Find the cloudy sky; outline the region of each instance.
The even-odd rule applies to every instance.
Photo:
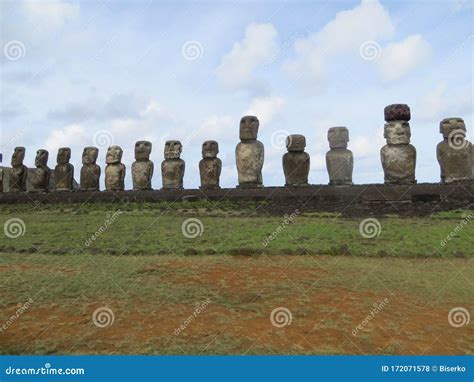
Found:
[[[83,147],[93,145],[100,147],[99,164],[104,165],[106,149],[111,143],[123,147],[129,187],[135,140],[147,139],[153,142],[152,159],[155,163],[154,188],[161,187],[160,165],[166,139],[180,139],[184,146],[182,157],[186,162],[185,188],[199,186],[198,166],[202,141],[210,139],[218,140],[223,167],[221,185],[233,188],[237,183],[234,150],[238,140],[239,118],[246,114],[256,114],[260,120],[259,140],[265,144],[264,185],[284,185],[281,157],[285,153],[284,137],[289,134],[304,134],[307,139],[307,151],[311,156],[310,183],[328,183],[324,154],[328,151],[327,128],[346,125],[350,131],[349,147],[354,153],[354,183],[383,183],[379,152],[383,144],[383,107],[392,103],[408,103],[412,110],[412,142],[418,150],[417,177],[419,182],[435,182],[440,179],[435,149],[441,138],[438,129],[441,118],[456,116],[464,118],[471,137],[473,129],[473,9],[471,1],[219,1],[86,1],[78,2],[1,0],[1,146],[4,164],[9,162],[14,146],[23,144],[27,149],[26,164],[33,167],[35,151],[42,147],[50,150],[50,167],[55,167],[57,148],[70,145],[78,179]]]

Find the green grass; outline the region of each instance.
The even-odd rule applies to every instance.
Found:
[[[363,219],[343,218],[334,214],[300,214],[289,224],[284,224],[284,217],[256,214],[257,205],[238,206],[231,203],[189,202],[177,206],[170,203],[144,204],[109,204],[24,206],[0,206],[0,224],[4,225],[10,218],[19,218],[25,222],[26,234],[13,240],[3,235],[0,239],[0,250],[7,252],[70,254],[93,253],[145,255],[150,254],[183,254],[186,249],[191,248],[202,254],[212,252],[220,254],[317,254],[383,257],[391,256],[412,257],[473,257],[474,226],[472,222],[464,225],[444,246],[440,244],[472,211],[445,212],[428,217],[403,218],[394,216],[379,218],[381,232],[376,238],[364,238],[358,229]],[[202,235],[192,238],[185,237],[182,232],[182,224],[189,218],[199,219],[203,227]],[[123,212],[106,228],[106,219],[118,209]],[[102,231],[90,245],[85,245],[86,241],[98,231]],[[264,245],[265,239],[276,232],[274,239]]]
[[[461,328],[451,327],[447,321],[448,312],[455,306],[471,310],[474,292],[469,280],[473,279],[474,220],[460,225],[473,211],[444,212],[428,217],[403,218],[395,216],[377,218],[382,230],[375,238],[364,238],[358,229],[363,219],[342,218],[336,214],[299,214],[287,225],[284,217],[256,213],[260,204],[190,203],[51,205],[0,205],[0,223],[6,230],[9,219],[22,219],[27,230],[18,238],[0,235],[0,354],[366,354],[473,354],[472,325]],[[281,330],[271,326],[269,315],[277,307],[287,307],[293,314],[293,324]],[[105,306],[113,310],[116,319],[111,327],[100,329],[91,322],[94,311]],[[375,304],[387,298],[391,301],[355,338],[351,332],[370,312]],[[192,314],[196,305],[208,299],[212,302],[178,337],[173,331]],[[191,218],[200,220],[203,234],[191,239],[183,236],[182,223]],[[4,330],[1,326],[30,298],[34,303]],[[118,210],[123,211],[104,229],[106,222]],[[274,232],[278,232],[266,247],[262,241]],[[197,256],[184,256],[188,249],[196,250]],[[84,243],[99,230],[90,246]],[[457,230],[443,247],[441,241]]]

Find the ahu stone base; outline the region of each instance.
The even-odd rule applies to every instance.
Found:
[[[342,186],[312,185],[305,187],[268,187],[248,189],[242,188],[162,190],[138,191],[89,191],[77,190],[70,192],[25,193],[0,193],[0,204],[38,203],[75,203],[114,202],[118,203],[137,202],[171,202],[209,200],[214,201],[230,201],[244,206],[247,202],[259,202],[254,212],[280,215],[293,213],[297,209],[301,212],[324,212],[339,213],[345,216],[378,216],[391,214],[406,215],[428,215],[437,212],[458,209],[474,209],[474,180],[469,180],[455,184],[433,184],[429,183],[412,185],[389,185],[377,184]]]

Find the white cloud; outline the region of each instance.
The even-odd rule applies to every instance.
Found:
[[[447,82],[440,82],[432,89],[420,97],[413,109],[416,110],[416,118],[421,121],[435,123],[446,117],[455,116],[463,117],[472,113],[473,94],[469,84],[465,87],[448,87]]]
[[[254,115],[258,117],[260,124],[264,126],[269,124],[276,115],[280,112],[284,105],[284,99],[281,97],[273,96],[271,97],[264,97],[254,98],[251,103],[249,107],[245,113],[247,115]]]
[[[275,40],[277,35],[277,31],[272,24],[251,24],[246,28],[244,40],[235,43],[231,51],[225,55],[216,71],[218,82],[225,87],[231,89],[253,88],[262,85],[260,81],[254,78],[254,72],[257,67],[269,61],[277,52],[278,48]]]
[[[72,143],[76,147],[80,148],[87,144],[87,138],[86,129],[82,125],[76,124],[72,124],[66,126],[61,129],[53,130],[48,136],[45,141],[44,146],[51,154],[57,152],[57,149],[63,147],[71,147]]]
[[[395,28],[388,13],[377,0],[363,0],[360,5],[350,10],[342,11],[336,14],[335,18],[329,22],[319,31],[310,35],[306,38],[297,40],[294,45],[296,58],[285,63],[283,67],[288,74],[307,87],[319,87],[324,79],[327,62],[331,57],[343,53],[358,53],[360,45],[366,41],[373,40],[381,41],[392,37]]]
[[[196,134],[196,138],[200,138],[202,141],[207,140],[215,140],[220,143],[227,142],[234,142],[238,137],[238,122],[234,121],[236,120],[230,116],[224,116],[212,115],[204,120],[200,125]]]
[[[378,157],[380,150],[386,143],[383,137],[383,129],[379,129],[373,134],[369,136],[357,136],[349,142],[349,148],[353,153],[355,158],[359,158],[360,159],[368,157]]]
[[[423,39],[421,35],[412,35],[399,42],[389,44],[383,48],[380,58],[376,61],[377,69],[383,80],[390,81],[396,80],[404,76],[427,59],[431,51],[430,45]]]
[[[75,3],[68,3],[58,0],[60,1],[24,1],[22,4],[25,15],[28,20],[37,30],[46,31],[62,28],[67,21],[76,17],[79,15],[79,4]]]

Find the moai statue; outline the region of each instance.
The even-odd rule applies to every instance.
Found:
[[[254,116],[243,116],[240,121],[240,138],[241,142],[237,145],[235,151],[239,185],[236,187],[243,188],[250,188],[263,187],[262,175],[262,171],[264,160],[264,145],[259,141],[257,139],[259,124],[258,118]]]
[[[101,170],[100,166],[96,164],[98,157],[99,149],[95,147],[85,147],[83,151],[82,158],[82,166],[80,174],[80,188],[84,190],[99,190],[100,186],[99,179],[100,181]]]
[[[12,156],[11,163],[12,168],[10,172],[9,178],[9,182],[10,192],[21,192],[26,191],[26,182],[28,170],[26,166],[23,163],[25,155],[25,147],[16,147]]]
[[[106,156],[105,181],[105,186],[106,190],[115,191],[123,191],[125,187],[124,182],[126,173],[126,169],[125,165],[121,163],[123,151],[119,146],[112,146],[108,148]]]
[[[174,140],[170,140],[165,143],[164,154],[165,160],[161,163],[162,179],[162,189],[183,189],[183,181],[185,169],[185,162],[180,157],[182,150],[182,145],[180,141]]]
[[[288,152],[283,155],[282,160],[285,179],[285,186],[304,186],[308,185],[308,178],[310,167],[310,155],[304,151],[306,146],[306,138],[302,135],[291,135],[286,138],[286,147]]]
[[[73,165],[69,163],[71,155],[71,148],[59,148],[57,156],[57,164],[54,170],[54,174],[55,190],[60,191],[68,191],[73,190],[74,174],[74,169]]]
[[[50,169],[47,165],[49,154],[47,150],[39,149],[37,153],[35,160],[35,164],[36,168],[30,175],[30,180],[33,192],[44,192],[48,190],[51,173]]]
[[[415,184],[416,150],[410,143],[411,132],[409,123],[410,117],[410,110],[408,105],[400,104],[396,104],[387,106],[384,111],[386,122],[384,126],[384,137],[388,143],[380,150],[382,166],[384,171],[385,184]]]
[[[219,151],[218,142],[211,140],[204,142],[202,146],[202,159],[199,163],[199,167],[200,173],[201,184],[200,188],[204,189],[215,188],[220,188],[219,183],[222,166],[221,160],[217,156]]]
[[[330,150],[326,154],[326,165],[330,180],[329,185],[352,185],[353,161],[353,155],[351,151],[347,149],[349,138],[349,130],[345,127],[331,127],[328,131],[327,137],[329,142]]]
[[[442,183],[451,183],[472,178],[473,154],[473,144],[466,140],[466,128],[463,119],[459,118],[445,118],[440,123],[440,132],[443,136],[444,140],[437,145],[437,158],[440,166]]]
[[[147,141],[137,141],[135,145],[135,157],[136,161],[132,164],[132,168],[133,190],[152,190],[152,185],[151,183],[154,170],[154,166],[153,162],[149,160],[152,149],[152,143]]]

